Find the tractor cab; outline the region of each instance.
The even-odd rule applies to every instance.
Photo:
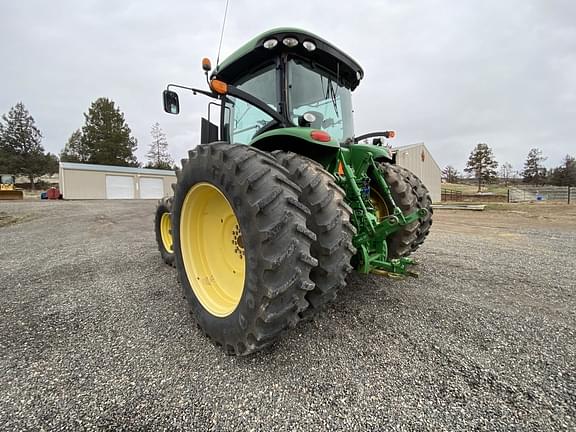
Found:
[[[218,140],[251,145],[265,150],[290,149],[297,145],[301,154],[303,141],[334,148],[352,143],[354,139],[351,93],[358,85],[363,76],[363,70],[357,62],[325,40],[309,32],[290,28],[281,28],[268,31],[249,41],[212,70],[206,60],[202,62],[212,91],[219,95],[220,118],[216,121],[210,118],[202,120],[202,142],[206,143]],[[170,113],[177,112],[166,98],[171,95],[165,93],[165,109]],[[278,134],[283,136],[282,142],[278,142]]]
[[[265,33],[248,42],[214,70],[211,77],[231,84],[258,99],[260,103],[255,104],[233,97],[226,103],[224,126],[230,142],[249,144],[261,134],[278,128],[297,127],[326,132],[317,136],[340,143],[351,142],[354,136],[351,97],[351,91],[358,85],[363,73],[361,67],[352,59],[324,40],[308,32],[294,29],[277,29]],[[273,118],[261,108],[261,102],[276,111],[281,118]]]

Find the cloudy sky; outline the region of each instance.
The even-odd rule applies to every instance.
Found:
[[[508,161],[520,169],[530,147],[542,148],[550,166],[558,165],[565,154],[576,154],[576,2],[572,0],[488,0],[318,1],[230,0],[222,58],[259,32],[278,26],[296,26],[312,31],[350,54],[365,68],[365,78],[354,94],[356,134],[373,130],[396,129],[395,146],[424,141],[441,167],[450,164],[461,169],[475,143],[488,142],[500,162]],[[150,126],[158,120],[167,134],[172,154],[178,160],[199,142],[200,117],[206,112],[207,98],[181,94],[182,115],[170,117],[161,110],[161,93],[168,81],[203,87],[205,83],[200,66],[201,57],[209,56],[215,63],[225,0],[160,2],[156,0],[122,1],[87,0],[51,1],[0,1],[0,113],[6,113],[16,102],[23,101],[42,130],[46,150],[58,153],[72,132],[83,125],[83,116],[92,101],[101,96],[112,98],[120,107],[139,144],[137,155],[142,161],[150,139]]]

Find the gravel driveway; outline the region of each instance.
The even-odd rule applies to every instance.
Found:
[[[104,430],[215,430],[219,431],[326,430],[576,430],[576,228],[538,224],[517,224],[480,213],[459,220],[459,213],[437,211],[432,235],[418,254],[420,279],[393,281],[375,276],[353,275],[347,290],[315,321],[301,325],[268,351],[245,358],[228,357],[210,343],[195,326],[177,282],[175,270],[164,265],[156,249],[152,227],[153,202],[0,202],[0,430]]]

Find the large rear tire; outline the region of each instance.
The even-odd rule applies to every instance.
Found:
[[[175,266],[175,256],[173,248],[172,227],[171,213],[172,211],[172,197],[164,197],[159,201],[156,209],[154,226],[155,228],[155,235],[157,244],[163,261],[167,264],[173,267]]]
[[[176,266],[183,289],[200,328],[229,354],[245,355],[270,345],[286,330],[294,326],[308,305],[304,295],[315,287],[310,278],[310,270],[318,264],[310,253],[310,247],[316,237],[306,226],[306,219],[310,211],[297,200],[302,190],[288,178],[288,172],[269,154],[247,146],[224,143],[201,144],[189,153],[189,160],[183,160],[175,191],[173,213]]]
[[[419,225],[418,225],[416,238],[411,245],[411,250],[412,252],[418,249],[424,242],[429,234],[433,221],[433,215],[432,200],[428,190],[426,187],[418,177],[410,171],[402,167],[398,166],[404,174],[405,178],[411,186],[414,193],[417,199],[416,204],[418,209],[427,209],[427,214],[419,219]]]
[[[397,165],[383,162],[377,162],[377,166],[380,172],[383,176],[390,189],[392,197],[397,206],[406,214],[418,210],[417,196],[408,180],[405,170]],[[387,238],[388,257],[393,259],[408,256],[412,251],[412,245],[417,241],[419,222],[417,221],[404,226],[398,231]],[[378,212],[383,217],[392,213],[392,204],[385,199],[385,195],[377,185],[376,181],[372,180],[370,186],[373,191],[372,200]]]
[[[278,151],[273,153],[278,160],[289,172],[290,179],[303,189],[299,198],[300,202],[310,209],[310,214],[307,218],[307,227],[316,234],[317,239],[312,244],[311,248],[312,256],[318,260],[318,266],[312,269],[310,276],[315,285],[314,289],[306,294],[306,299],[311,306],[300,314],[304,318],[311,318],[328,303],[335,299],[338,291],[346,286],[346,277],[353,268],[350,263],[351,259],[356,251],[351,243],[356,231],[350,220],[352,210],[345,202],[345,192],[337,186],[332,175],[325,170],[321,165],[310,159],[293,153]]]

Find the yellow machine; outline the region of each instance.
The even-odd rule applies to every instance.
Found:
[[[15,180],[13,176],[9,175],[0,175],[0,200],[23,200],[23,191],[15,188],[14,180]]]

